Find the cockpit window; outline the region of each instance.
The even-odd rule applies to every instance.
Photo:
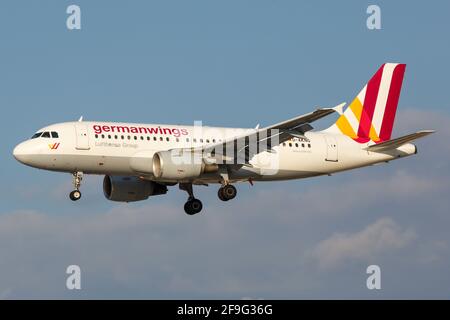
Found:
[[[42,134],[42,132],[37,132],[39,133],[36,133],[30,138],[33,139],[40,137]]]
[[[58,138],[58,133],[56,132],[51,132],[52,139],[53,138]]]
[[[41,137],[44,138],[50,138],[50,132],[44,132]]]

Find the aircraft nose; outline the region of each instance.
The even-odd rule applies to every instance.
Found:
[[[18,161],[25,164],[29,155],[26,150],[24,143],[20,143],[14,148],[13,153],[14,158]]]

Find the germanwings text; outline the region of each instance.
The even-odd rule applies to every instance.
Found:
[[[176,128],[148,127],[121,126],[97,125],[93,125],[93,127],[95,134],[110,133],[124,133],[143,134],[147,134],[172,135],[176,137],[179,137],[183,135],[188,135],[188,130],[183,128],[181,129]]]

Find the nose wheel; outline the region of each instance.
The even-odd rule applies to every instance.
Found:
[[[201,201],[200,200],[195,198],[193,192],[192,183],[179,183],[179,187],[180,189],[185,191],[188,193],[189,197],[187,201],[184,206],[184,209],[187,215],[194,215],[198,213],[202,210],[203,206]]]
[[[80,185],[81,187],[81,182],[83,178],[83,173],[81,172],[77,172],[73,173],[73,183],[75,190],[73,191],[69,194],[69,198],[73,201],[78,201],[81,197],[81,192],[79,191]]]
[[[69,196],[72,201],[76,201],[80,199],[81,197],[81,192],[79,190],[76,190],[72,191],[69,195]]]

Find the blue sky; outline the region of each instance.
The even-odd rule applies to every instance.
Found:
[[[450,151],[447,144],[450,109],[448,96],[450,9],[448,1],[412,3],[408,1],[132,1],[44,1],[1,1],[0,6],[0,104],[3,116],[1,147],[2,204],[0,208],[2,260],[0,264],[0,297],[245,297],[448,297],[450,245],[447,195]],[[395,131],[400,134],[424,128],[439,129],[435,136],[419,142],[420,155],[380,167],[344,173],[336,177],[239,187],[239,198],[226,206],[217,202],[215,188],[198,188],[197,193],[208,209],[201,218],[188,219],[181,210],[185,195],[175,189],[166,196],[127,206],[107,202],[102,195],[100,177],[87,177],[83,186],[83,201],[74,205],[66,199],[70,189],[70,176],[35,170],[20,165],[10,155],[14,146],[47,124],[78,119],[81,114],[88,120],[191,124],[195,119],[209,125],[246,127],[273,123],[314,109],[350,101],[383,62],[405,62],[407,66]],[[383,262],[386,270],[386,288],[376,294],[365,289],[365,267],[373,260]],[[86,270],[86,289],[75,295],[63,289],[65,266],[74,262]],[[82,7],[82,31],[67,31],[65,10],[72,3]],[[371,3],[381,7],[382,30],[371,31],[366,28],[366,8]],[[330,260],[329,245],[337,239],[343,239],[342,259]],[[343,251],[361,238],[368,237],[367,247]],[[349,196],[364,188],[366,182],[371,195]],[[409,269],[418,283],[411,282],[405,272]],[[376,238],[379,234],[389,234],[388,240]],[[314,264],[328,266],[317,272]],[[36,284],[32,276],[47,280]],[[340,205],[342,198],[355,198]],[[316,201],[329,204],[318,208]],[[180,262],[170,256],[180,255]],[[111,247],[102,238],[111,240]]]

